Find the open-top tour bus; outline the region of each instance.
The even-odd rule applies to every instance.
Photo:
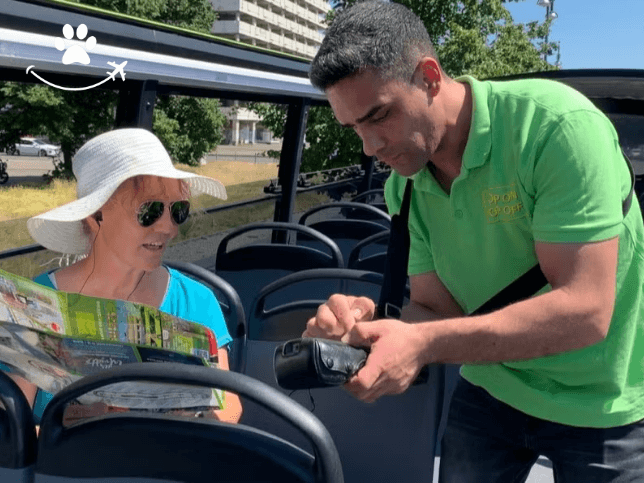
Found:
[[[383,398],[374,404],[360,404],[339,387],[288,392],[277,387],[272,366],[275,347],[283,341],[299,337],[316,306],[336,291],[379,297],[390,216],[368,204],[368,214],[349,221],[380,246],[367,255],[381,256],[373,266],[352,247],[345,249],[343,236],[351,229],[341,220],[323,220],[310,226],[293,224],[295,196],[305,188],[298,183],[308,107],[327,105],[324,94],[310,86],[307,60],[59,0],[4,0],[0,5],[0,80],[46,84],[81,90],[89,87],[118,90],[119,100],[114,126],[139,126],[151,129],[156,96],[166,94],[287,104],[288,112],[279,167],[279,192],[267,196],[275,201],[273,223],[241,227],[242,233],[261,228],[273,230],[269,242],[227,251],[230,234],[221,240],[216,259],[194,264],[167,262],[211,286],[222,304],[233,340],[230,373],[187,366],[160,368],[154,364],[134,365],[87,378],[56,395],[43,417],[40,438],[36,438],[28,405],[11,381],[0,375],[0,481],[51,482],[84,481],[225,481],[432,482],[439,453],[440,436],[458,368],[454,366],[431,367],[427,380],[399,396]],[[202,419],[180,420],[153,415],[109,414],[63,428],[62,414],[65,404],[89,389],[122,380],[147,380],[218,386],[241,394],[244,412],[239,426]],[[582,91],[612,118],[635,168],[639,189],[644,171],[644,71],[562,71],[532,74],[561,80]],[[84,24],[97,41],[91,48],[91,64],[62,63],[61,32],[66,23],[74,27]],[[361,191],[370,190],[374,162],[364,156]],[[42,250],[37,244],[0,253],[0,260]],[[550,481],[549,473],[537,464],[529,481]],[[351,204],[340,205],[346,215],[356,208]],[[291,230],[290,238],[277,228]],[[369,244],[358,241],[358,251]]]

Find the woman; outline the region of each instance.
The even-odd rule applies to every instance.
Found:
[[[27,220],[29,232],[37,242],[54,251],[72,254],[88,254],[85,258],[65,268],[38,276],[35,281],[62,291],[79,293],[90,296],[126,300],[155,307],[163,311],[209,327],[214,331],[218,345],[219,367],[229,369],[226,346],[231,340],[219,304],[209,288],[161,264],[167,244],[178,234],[178,226],[187,219],[190,205],[188,200],[189,194],[205,194],[226,199],[225,187],[218,181],[175,169],[166,150],[156,136],[144,129],[127,128],[104,133],[88,141],[73,158],[73,168],[78,184],[78,200]],[[237,422],[241,415],[241,404],[237,395],[227,392],[225,409],[213,411],[212,416],[224,421]],[[30,401],[37,395],[33,413],[37,420],[51,397],[23,379],[18,381]],[[92,408],[95,414],[97,407],[106,410],[105,405]]]

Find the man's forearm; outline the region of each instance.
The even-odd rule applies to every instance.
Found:
[[[610,317],[606,310],[600,310],[591,306],[586,307],[574,300],[564,290],[555,290],[509,306],[486,315],[448,319],[421,323],[417,326],[426,344],[424,355],[425,363],[479,363],[530,359],[579,349],[601,341],[605,336],[605,332],[601,330],[602,318]]]
[[[412,301],[402,309],[401,320],[408,322],[415,323],[441,320],[445,320],[447,317],[429,309],[418,303]]]

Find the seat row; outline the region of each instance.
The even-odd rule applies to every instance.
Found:
[[[387,213],[367,204],[352,202],[336,202],[315,207],[302,215],[298,223],[265,222],[246,225],[234,229],[219,242],[214,264],[204,266],[226,280],[239,292],[245,312],[249,313],[253,300],[261,288],[284,276],[301,270],[321,268],[347,268],[384,273],[391,218]]]
[[[244,373],[286,394],[277,386],[273,372],[273,360],[276,347],[287,340],[300,337],[308,319],[314,316],[319,306],[335,293],[365,296],[377,301],[381,290],[390,232],[390,216],[374,207],[352,202],[336,202],[311,209],[300,218],[299,223],[256,223],[237,228],[223,238],[218,246],[215,264],[208,268],[236,288],[247,320],[245,347]],[[289,396],[311,410],[330,432],[339,452],[346,481],[427,481],[433,460],[426,457],[436,453],[441,425],[449,399],[451,382],[456,380],[456,369],[448,366],[430,367],[429,383],[413,387],[401,396],[387,397],[368,405],[356,400],[340,387],[295,392]],[[297,432],[253,403],[242,399],[244,410],[241,422],[279,436],[301,447],[311,450],[307,441]]]
[[[237,392],[241,397],[244,410],[240,424],[233,430],[230,425],[205,421],[169,421],[157,415],[110,414],[79,426],[62,428],[62,406],[79,394],[77,386],[57,394],[44,416],[37,451],[33,430],[0,429],[7,443],[23,459],[1,463],[12,478],[0,478],[1,481],[30,481],[45,482],[82,481],[86,478],[130,478],[122,481],[194,481],[205,476],[203,461],[212,462],[206,467],[215,469],[227,477],[218,481],[255,481],[252,474],[241,472],[235,476],[233,462],[254,461],[255,474],[272,475],[268,481],[343,481],[330,477],[339,473],[331,469],[323,475],[315,471],[321,454],[334,455],[334,449],[319,450],[328,432],[332,448],[336,449],[345,482],[388,481],[397,478],[412,482],[426,481],[435,452],[447,399],[445,382],[450,376],[450,367],[440,366],[431,368],[428,383],[412,388],[401,396],[387,397],[368,405],[355,400],[341,388],[316,389],[289,394],[277,386],[273,371],[273,360],[276,347],[284,341],[300,336],[308,319],[331,294],[339,290],[355,295],[378,296],[383,274],[342,268],[305,270],[285,276],[263,288],[257,295],[251,312],[246,317],[238,295],[229,283],[202,267],[182,262],[166,262],[171,266],[211,287],[220,301],[233,341],[230,351],[231,371],[216,371],[217,375],[200,381]],[[297,425],[290,424],[256,393],[272,398],[299,421],[312,417],[312,424],[321,435],[314,439]],[[198,376],[193,366],[181,366],[171,371],[167,365],[151,376],[144,372],[143,379],[170,375],[170,382],[187,381]],[[102,384],[141,375],[141,369],[134,368],[132,374],[103,373]],[[31,418],[31,413],[24,407],[16,418],[18,428]],[[93,378],[84,378],[84,391],[98,383]],[[231,377],[243,382],[241,388],[222,378]],[[298,474],[287,475],[275,459]],[[27,475],[24,480],[16,478],[20,470]],[[7,404],[3,398],[4,407],[18,407],[22,404]],[[12,392],[0,386],[3,396]],[[13,400],[20,400],[22,393],[12,395]],[[29,450],[19,449],[21,440]],[[335,468],[332,456],[328,468]],[[263,460],[251,451],[261,452]],[[215,464],[223,457],[227,463]],[[10,459],[11,451],[2,451]]]
[[[79,427],[61,428],[62,410],[44,414],[41,440],[37,441],[29,429],[21,440],[34,449],[18,451],[23,457],[20,463],[0,462],[7,471],[27,472],[24,480],[0,478],[1,481],[31,481],[33,477],[40,482],[82,481],[86,478],[127,478],[122,481],[194,481],[208,477],[222,481],[399,481],[418,482],[431,481],[433,461],[457,368],[446,366],[430,367],[428,383],[412,387],[404,395],[382,398],[374,404],[363,404],[338,387],[288,393],[277,386],[273,370],[275,347],[290,339],[300,337],[308,320],[332,293],[342,293],[378,299],[383,279],[383,272],[346,267],[343,260],[362,260],[355,255],[374,240],[381,242],[369,256],[379,255],[386,261],[389,218],[371,210],[359,212],[352,204],[334,203],[334,209],[343,211],[341,220],[317,218],[325,208],[313,209],[302,221],[307,224],[267,223],[243,226],[226,236],[219,245],[215,266],[208,268],[185,262],[169,261],[163,262],[210,287],[219,301],[233,341],[229,349],[230,375],[207,377],[205,373],[198,376],[194,368],[154,369],[152,363],[123,374],[106,373],[99,383],[114,382],[116,377],[158,377],[171,375],[180,381],[194,379],[237,392],[242,399],[243,415],[235,430],[224,424],[205,421],[169,421],[156,415],[111,414]],[[63,391],[57,395],[52,407],[61,407],[77,393]],[[269,230],[271,243],[258,242],[247,235],[260,230]],[[1,428],[15,449],[16,430]],[[271,405],[277,404],[298,421],[295,425]],[[235,464],[248,465],[247,461],[255,461],[245,472],[234,473]],[[204,460],[215,471],[208,473],[201,467]],[[315,438],[302,429],[302,424],[317,434]],[[119,447],[126,440],[131,454]],[[96,384],[93,378],[85,378],[83,384]],[[242,381],[239,387],[225,377]],[[380,218],[364,220],[365,214]],[[139,458],[138,448],[147,448]],[[258,393],[274,401],[268,403]]]

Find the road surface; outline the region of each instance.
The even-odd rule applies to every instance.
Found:
[[[54,169],[53,158],[47,157],[17,156],[10,156],[2,154],[0,158],[8,164],[7,170],[9,177],[9,181],[4,185],[0,185],[3,187],[27,183],[44,183],[43,175]]]

